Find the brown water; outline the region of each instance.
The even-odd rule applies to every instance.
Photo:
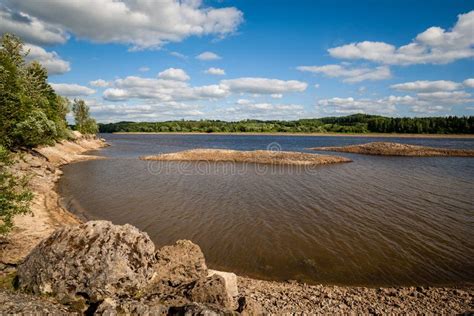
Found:
[[[130,223],[147,232],[158,246],[172,243],[178,239],[189,239],[201,246],[210,267],[253,277],[278,280],[295,279],[314,283],[375,286],[384,285],[436,285],[474,283],[474,158],[432,158],[380,157],[338,153],[353,159],[353,163],[322,166],[310,169],[222,163],[217,164],[139,161],[137,156],[195,148],[264,149],[268,147],[302,151],[309,147],[353,144],[374,141],[368,138],[198,135],[104,135],[113,146],[98,152],[111,159],[83,162],[66,166],[59,186],[61,194],[72,210],[90,219],[107,219],[119,224]],[[474,140],[434,139],[391,139],[406,143],[453,148],[474,148]]]

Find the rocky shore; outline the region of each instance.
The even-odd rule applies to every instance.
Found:
[[[389,142],[373,142],[365,144],[336,147],[315,147],[310,149],[321,151],[343,152],[360,154],[371,155],[396,156],[428,157],[444,156],[459,157],[474,157],[474,150],[438,148],[412,145]]]
[[[101,158],[82,154],[86,151],[106,146],[103,140],[78,135],[75,141],[60,143],[53,147],[38,148],[28,153],[24,153],[13,168],[20,174],[32,174],[31,185],[35,195],[33,214],[20,217],[15,222],[17,227],[9,238],[0,244],[0,314],[102,314],[109,315],[126,314],[141,315],[208,314],[241,314],[246,315],[269,314],[344,314],[352,313],[373,314],[446,314],[469,313],[474,311],[474,286],[452,287],[416,287],[376,288],[311,285],[295,282],[274,282],[251,279],[208,269],[203,253],[197,245],[185,240],[157,249],[147,234],[130,225],[118,226],[106,221],[95,221],[82,224],[76,217],[61,207],[54,185],[61,175],[59,168],[62,164],[81,160]]]
[[[297,152],[276,151],[266,150],[243,151],[220,149],[193,149],[180,152],[141,157],[142,160],[169,161],[196,161],[219,162],[259,163],[262,164],[287,165],[296,165],[300,166],[311,165],[320,165],[347,162],[352,162],[347,158],[335,156],[312,154]]]

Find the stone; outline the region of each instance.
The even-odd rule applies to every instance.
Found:
[[[201,279],[194,283],[191,288],[188,292],[188,298],[193,302],[216,305],[222,307],[232,308],[232,302],[227,294],[224,278],[216,274],[204,279]]]
[[[237,297],[238,295],[237,277],[235,273],[219,271],[210,269],[208,271],[208,276],[217,275],[221,276],[224,280],[225,284],[225,288],[230,299]]]
[[[156,263],[154,267],[155,276],[154,277],[154,282],[166,282],[174,287],[184,284],[190,283],[207,277],[208,274],[204,256],[199,246],[188,240],[178,240],[174,245],[161,247],[156,253]]]
[[[25,260],[18,268],[18,283],[20,289],[37,294],[47,294],[56,296],[61,302],[68,303],[82,301],[87,304],[94,304],[108,298],[134,296],[139,295],[151,281],[153,273],[155,246],[147,234],[130,225],[119,226],[107,221],[91,221],[81,225],[65,227],[56,231],[48,238],[44,240],[27,256]]]
[[[266,314],[263,309],[261,305],[253,299],[250,298],[245,296],[243,296],[238,299],[238,307],[237,312],[238,312],[242,315],[246,316],[247,315],[259,315]]]

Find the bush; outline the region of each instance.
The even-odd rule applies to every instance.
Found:
[[[0,234],[6,234],[13,228],[13,218],[15,215],[24,214],[30,212],[29,206],[32,199],[33,195],[27,188],[27,177],[19,177],[14,175],[7,169],[12,163],[11,154],[7,149],[0,145]]]
[[[50,144],[54,144],[55,139],[57,136],[57,131],[56,126],[54,122],[48,119],[45,113],[39,110],[34,110],[25,120],[17,124],[14,130],[15,137],[19,143],[23,145],[28,147],[32,147],[37,145]]]

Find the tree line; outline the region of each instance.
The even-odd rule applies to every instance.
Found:
[[[71,102],[67,99],[58,95],[48,82],[47,70],[39,63],[35,61],[29,63],[24,60],[29,52],[25,52],[23,42],[16,36],[9,34],[4,34],[1,39],[0,56],[0,234],[4,234],[11,230],[14,216],[28,212],[32,194],[28,187],[26,177],[20,177],[12,173],[9,168],[14,162],[17,157],[12,153],[42,145],[52,145],[57,141],[73,138],[73,134],[67,122],[66,117],[71,108]],[[98,131],[98,127],[94,119],[90,117],[88,107],[83,100],[74,100],[72,106],[75,122],[74,128],[84,134],[93,134]]]
[[[99,124],[99,131],[103,133],[126,132],[201,132],[210,133],[217,132],[232,133],[236,132],[263,133],[281,132],[296,133],[326,133],[330,132],[341,133],[399,133],[442,134],[474,134],[474,116],[427,117],[419,118],[397,118],[360,114],[340,117],[330,117],[315,119],[303,119],[291,121],[276,121],[246,120],[231,122],[216,120],[183,120],[160,122],[122,122],[103,124]]]

